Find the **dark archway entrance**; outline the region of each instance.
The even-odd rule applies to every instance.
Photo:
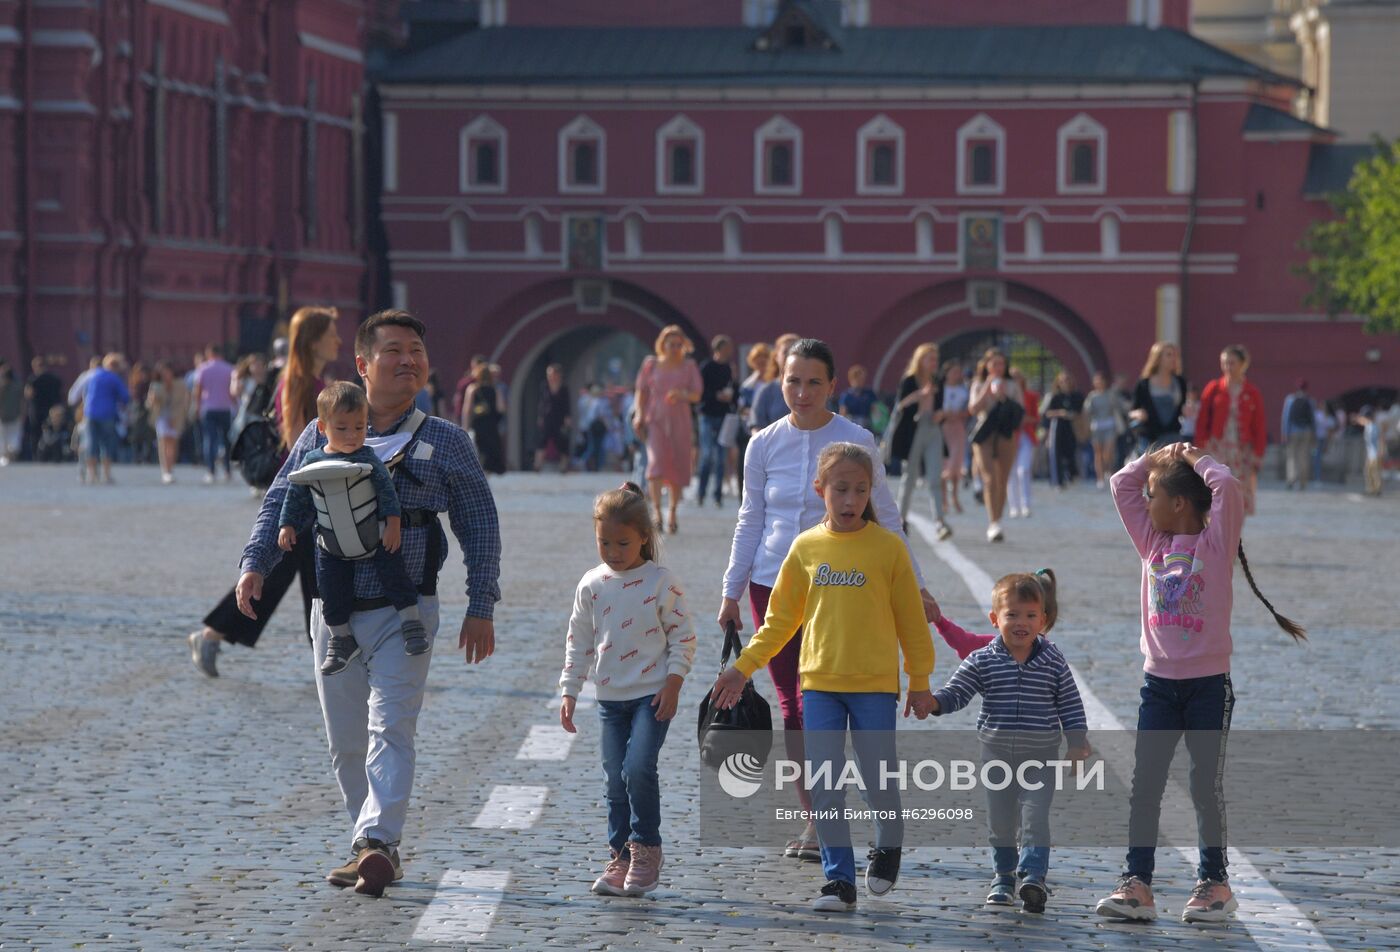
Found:
[[[940,356],[944,361],[957,360],[969,374],[988,348],[995,347],[1006,353],[1010,367],[1022,370],[1031,388],[1040,393],[1046,393],[1055,376],[1065,369],[1059,357],[1038,338],[1024,334],[994,329],[961,332],[940,342]],[[1076,380],[1076,389],[1085,390],[1085,384]]]

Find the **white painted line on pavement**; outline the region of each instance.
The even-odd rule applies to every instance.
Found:
[[[457,943],[477,943],[485,940],[510,878],[509,872],[489,870],[448,870],[443,875],[432,900],[417,924],[412,938],[421,941],[449,941]]]
[[[497,785],[492,788],[487,801],[470,827],[481,829],[529,829],[538,820],[549,791],[547,786]]]
[[[1240,904],[1238,920],[1260,948],[1326,952],[1332,948],[1305,914],[1289,900],[1239,851],[1231,849],[1229,853],[1232,870],[1230,882]],[[909,521],[938,557],[957,573],[984,611],[991,612],[992,578],[952,543],[938,540],[931,520],[919,514],[911,514]],[[1070,666],[1081,696],[1090,730],[1125,731],[1125,726],[1095,695],[1084,677]],[[1197,849],[1182,847],[1181,851],[1194,870],[1197,860]]]
[[[578,735],[564,731],[558,724],[553,725],[536,725],[531,727],[516,756],[516,760],[535,760],[562,761],[567,759],[574,741]]]

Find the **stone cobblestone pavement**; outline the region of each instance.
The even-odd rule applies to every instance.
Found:
[[[617,477],[511,475],[494,482],[506,542],[496,658],[469,668],[452,648],[466,599],[455,553],[442,582],[445,620],[418,734],[418,777],[403,848],[408,877],[376,902],[325,885],[323,873],[346,856],[345,819],[332,777],[296,597],[279,611],[256,650],[229,648],[219,657],[223,677],[209,681],[191,669],[183,638],[231,583],[256,503],[239,486],[202,487],[190,469],[174,487],[160,487],[154,468],[117,468],[117,487],[79,487],[70,468],[12,466],[0,472],[0,639],[4,794],[0,802],[9,860],[0,866],[0,949],[381,949],[386,947],[800,949],[815,947],[973,949],[1400,948],[1400,850],[1248,850],[1248,859],[1312,929],[1254,920],[1205,929],[1177,922],[1191,872],[1179,852],[1164,851],[1158,876],[1162,920],[1144,928],[1099,921],[1091,906],[1112,882],[1120,850],[1056,850],[1051,905],[1044,919],[983,913],[985,850],[910,849],[897,891],[843,919],[808,913],[820,872],[735,836],[732,849],[699,846],[693,713],[713,674],[719,634],[712,624],[734,511],[686,505],[666,552],[700,617],[701,651],[662,757],[665,887],[645,900],[601,900],[587,892],[606,855],[595,712],[580,710],[581,733],[564,760],[516,759],[531,726],[556,724],[555,687],[573,584],[593,563],[589,500]],[[1399,501],[1323,492],[1299,496],[1266,488],[1244,536],[1257,579],[1278,607],[1310,625],[1312,642],[1294,647],[1236,578],[1235,728],[1400,728],[1400,679],[1388,657],[1395,644],[1389,580],[1400,562]],[[1050,564],[1060,573],[1062,609],[1055,639],[1115,717],[1132,725],[1142,664],[1137,648],[1137,564],[1106,495],[1083,487],[1055,495],[1040,486],[1035,517],[1008,522],[1004,546],[982,542],[983,519],[971,511],[953,520],[959,550],[991,575]],[[448,870],[509,873],[503,897],[484,931],[434,943],[414,938]],[[495,786],[546,786],[540,818],[528,829],[474,829],[471,824]],[[947,615],[976,624],[977,596],[922,542],[915,546]],[[1279,797],[1326,797],[1325,785],[1314,779]],[[951,672],[951,652],[941,652],[937,678]]]

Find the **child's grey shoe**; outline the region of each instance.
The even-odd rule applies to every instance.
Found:
[[[336,674],[344,670],[353,659],[359,655],[361,649],[353,636],[332,636],[329,640],[325,659],[319,669],[321,674],[327,676]]]
[[[416,656],[426,653],[430,648],[426,630],[421,621],[411,619],[403,622],[402,629],[405,653],[410,656]]]
[[[1031,878],[1023,879],[1019,892],[1024,913],[1043,914],[1046,907],[1049,891],[1043,881]]]
[[[1010,875],[998,875],[994,881],[984,903],[986,907],[994,909],[1009,908],[1015,905],[1015,879]]]

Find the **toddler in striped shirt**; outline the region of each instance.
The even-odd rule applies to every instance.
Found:
[[[952,713],[964,707],[979,693],[983,699],[977,725],[983,748],[983,760],[1005,762],[1014,781],[999,789],[987,788],[989,829],[995,878],[985,904],[992,909],[1012,907],[1018,895],[1026,912],[1043,913],[1048,898],[1047,879],[1050,837],[1049,814],[1056,772],[1045,764],[1059,759],[1062,729],[1068,740],[1067,760],[1080,761],[1089,755],[1086,716],[1069,665],[1057,647],[1042,636],[1054,622],[1054,607],[1041,576],[1019,573],[1002,577],[994,587],[990,619],[1000,635],[985,646],[969,653],[944,687],[934,692],[934,714]],[[1053,590],[1054,576],[1045,569],[1044,576]],[[1017,852],[1018,826],[1022,848]]]

